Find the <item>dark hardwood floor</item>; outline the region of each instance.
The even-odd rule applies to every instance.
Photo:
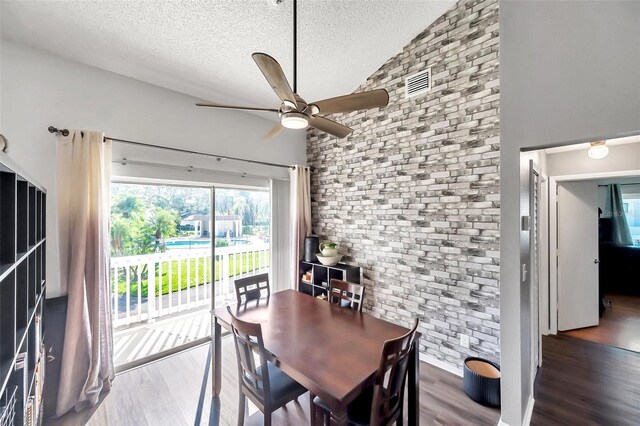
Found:
[[[145,366],[118,375],[110,392],[93,413],[73,413],[45,423],[54,426],[67,426],[84,424],[93,425],[177,426],[182,425],[236,425],[238,400],[236,359],[231,338],[226,336],[223,340],[223,384],[219,403],[212,407],[210,371],[206,368],[209,351],[208,345],[194,348]],[[461,378],[425,363],[421,363],[420,425],[463,425],[478,426],[485,425],[496,426],[500,416],[500,410],[481,406],[468,398],[463,391]],[[299,404],[289,403],[286,408],[275,411],[273,419],[273,425],[296,426],[309,424],[309,406],[308,393],[299,399]],[[250,405],[249,416],[246,425],[262,425],[263,415],[254,407]]]
[[[611,302],[611,308],[606,310],[601,318],[599,326],[579,329],[563,332],[563,334],[578,338],[634,351],[640,353],[640,296],[616,295],[606,295]]]
[[[536,384],[535,404],[531,424],[540,426],[557,425],[583,426],[592,425],[640,425],[640,354],[630,351],[588,341],[565,335],[543,336],[543,365]]]

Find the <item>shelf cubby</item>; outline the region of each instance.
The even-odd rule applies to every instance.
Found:
[[[39,297],[42,293],[42,245],[40,245],[36,248],[35,255],[35,280],[34,285],[35,287],[36,297]]]
[[[28,307],[31,312],[35,307],[37,299],[36,288],[36,255],[35,251],[31,251],[28,257],[28,278],[27,282],[28,286]]]
[[[42,220],[43,216],[42,207],[42,192],[38,188],[36,191],[36,201],[38,207],[36,213],[36,241],[40,241],[42,238]]]
[[[42,221],[42,239],[46,238],[46,204],[47,206],[46,197],[47,199],[46,193],[43,192],[42,195],[41,219]]]
[[[326,296],[328,292],[331,279],[336,279],[343,280],[359,284],[360,282],[360,267],[348,265],[340,263],[332,266],[321,265],[321,263],[313,262],[301,261],[299,266],[300,276],[298,290],[315,297],[319,297]],[[305,278],[306,274],[310,272],[311,276],[311,280],[306,282]]]
[[[28,183],[20,176],[17,181],[16,190],[17,194],[16,195],[16,243],[17,259],[18,261],[21,255],[27,252],[28,248],[28,213],[29,209],[28,196]]]
[[[0,282],[0,378],[5,378],[9,372],[10,367],[15,355],[16,340],[15,293],[15,274],[12,272]]]
[[[16,258],[16,199],[15,195],[16,191],[16,177],[15,173],[1,171],[0,174],[0,274],[6,270],[15,262]]]
[[[15,300],[16,322],[16,342],[19,343],[25,332],[28,322],[28,307],[29,303],[28,296],[28,269],[27,262],[25,260],[16,267],[16,295]]]
[[[35,245],[36,241],[36,216],[37,206],[36,189],[33,185],[29,185],[28,190],[28,246],[31,247]]]

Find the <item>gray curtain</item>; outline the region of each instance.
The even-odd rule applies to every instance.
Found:
[[[57,186],[59,239],[61,280],[67,284],[68,294],[68,304],[56,414],[60,416],[72,409],[79,411],[97,404],[101,392],[108,389],[114,376],[111,308],[109,272],[109,195],[111,167],[111,141],[103,142],[103,133],[88,131],[71,131],[67,137],[59,136],[57,148]]]
[[[624,209],[621,188],[619,184],[611,184],[607,186],[607,207],[610,206],[612,225],[612,243],[618,245],[632,245],[633,242]]]

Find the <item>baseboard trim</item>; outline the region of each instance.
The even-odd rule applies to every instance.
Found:
[[[434,366],[453,374],[460,377],[463,377],[463,373],[462,369],[460,369],[452,365],[438,359],[434,357],[421,353],[419,357],[420,360]]]
[[[532,418],[533,409],[535,402],[534,398],[533,397],[529,397],[529,398],[523,421],[523,426],[529,426]],[[504,422],[501,417],[498,422],[497,426],[510,426],[510,425]]]
[[[523,426],[529,426],[532,418],[533,410],[535,402],[534,397],[530,396],[528,401],[527,408],[525,412],[523,422]]]

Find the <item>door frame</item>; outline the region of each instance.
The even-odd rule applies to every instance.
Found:
[[[544,309],[548,309],[548,334],[558,334],[558,253],[557,249],[558,237],[558,217],[557,213],[558,203],[557,195],[558,191],[558,182],[569,181],[598,180],[603,179],[617,178],[640,177],[640,170],[623,171],[556,176],[549,177],[549,184],[548,188],[549,200],[549,221],[548,219],[549,231],[548,247],[549,255],[549,293],[548,304],[540,303],[541,316]]]
[[[541,319],[542,313],[540,308],[541,300],[542,277],[541,273],[543,261],[543,253],[541,241],[541,220],[542,206],[541,201],[543,200],[542,189],[544,180],[545,180],[540,168],[535,161],[530,160],[529,181],[529,230],[530,234],[529,241],[529,251],[531,274],[530,280],[531,304],[533,308],[531,311],[532,316],[530,333],[531,335],[531,377],[532,395],[536,376],[542,360],[541,348],[542,338]]]

